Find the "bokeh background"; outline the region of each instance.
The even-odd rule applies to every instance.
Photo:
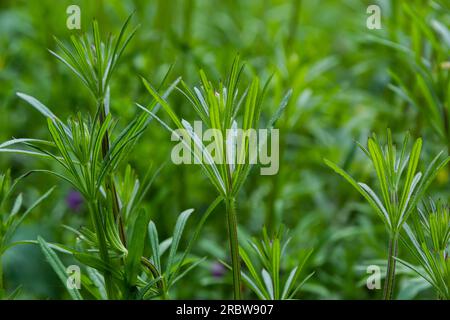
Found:
[[[95,105],[87,90],[47,49],[56,50],[54,36],[67,42],[69,35],[89,31],[93,18],[97,19],[103,35],[118,32],[125,19],[134,11],[132,24],[140,27],[121,60],[111,84],[111,111],[123,126],[139,112],[134,103],[148,104],[151,98],[140,81],[140,74],[157,86],[171,65],[170,80],[180,76],[192,86],[199,84],[198,71],[201,67],[217,81],[228,72],[236,53],[246,62],[246,74],[258,74],[263,80],[274,74],[264,104],[263,116],[270,117],[288,89],[294,91],[285,113],[278,123],[281,138],[280,172],[274,176],[260,176],[255,169],[238,198],[241,242],[248,236],[258,236],[263,225],[276,226],[283,222],[290,230],[291,250],[285,257],[287,266],[295,261],[297,250],[315,248],[307,269],[316,273],[301,290],[300,299],[356,299],[379,298],[382,291],[366,289],[366,266],[374,263],[382,266],[387,254],[385,231],[377,216],[351,187],[322,163],[324,157],[339,163],[359,180],[375,182],[370,165],[354,140],[364,143],[372,131],[383,138],[389,126],[398,142],[408,129],[414,137],[424,137],[423,160],[427,161],[441,149],[447,150],[450,141],[434,127],[447,124],[446,112],[434,123],[427,115],[427,106],[432,105],[418,82],[413,64],[424,57],[430,62],[426,67],[433,80],[428,84],[435,94],[435,107],[448,108],[450,45],[449,34],[450,18],[449,1],[359,1],[246,0],[230,1],[206,0],[139,0],[95,1],[57,0],[24,1],[0,0],[0,141],[22,137],[48,138],[46,120],[14,94],[18,91],[37,97],[63,119],[77,112],[92,113]],[[142,175],[151,164],[158,166],[166,163],[146,199],[146,204],[158,226],[162,237],[169,235],[179,212],[190,207],[202,213],[214,199],[215,194],[198,166],[175,166],[170,161],[171,142],[169,133],[155,121],[148,129],[131,156],[131,165]],[[49,176],[31,175],[18,187],[28,202],[54,185],[59,186],[49,200],[34,210],[16,235],[16,239],[35,239],[39,234],[49,241],[72,244],[75,238],[61,225],[80,226],[86,214],[83,204],[74,205],[74,194],[68,185]],[[183,279],[173,293],[173,298],[230,298],[231,275],[220,268],[217,259],[226,259],[227,245],[223,208],[219,208],[208,221],[194,249],[196,255],[207,256],[208,260]],[[36,246],[17,246],[3,257],[7,289],[23,286],[20,298],[43,299],[67,298],[65,291]],[[415,275],[400,267],[396,297],[408,299],[433,298],[432,290]],[[16,177],[33,168],[48,168],[48,163],[18,155],[0,154],[0,172],[10,168]],[[366,27],[367,7],[371,4],[380,5],[382,17],[382,30],[370,30]],[[68,30],[66,8],[73,3],[81,7],[82,30]],[[186,119],[195,120],[193,110],[180,94],[175,93],[168,99]],[[449,190],[448,169],[441,172],[433,186],[433,194],[447,199]],[[410,91],[409,97],[393,87],[396,76]],[[408,253],[400,246],[400,253],[408,259]],[[409,50],[394,49],[391,42]],[[188,226],[186,237],[192,235]]]

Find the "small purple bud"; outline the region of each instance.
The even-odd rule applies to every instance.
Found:
[[[211,269],[211,273],[213,277],[218,278],[220,278],[225,274],[226,270],[224,266],[220,263],[218,262],[214,262],[212,265]]]
[[[81,194],[77,191],[73,190],[71,190],[68,194],[66,198],[66,203],[69,208],[74,211],[77,212],[80,210],[81,206],[83,203],[83,198]]]

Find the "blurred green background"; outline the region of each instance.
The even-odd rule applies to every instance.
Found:
[[[135,11],[132,24],[140,27],[121,60],[111,86],[111,109],[123,126],[139,112],[134,103],[148,104],[151,100],[140,80],[140,74],[157,86],[172,63],[171,81],[180,75],[191,86],[199,84],[198,71],[201,67],[217,80],[228,71],[237,52],[246,62],[246,73],[259,75],[263,80],[274,74],[265,100],[263,114],[269,118],[288,89],[293,88],[293,94],[285,113],[278,123],[281,139],[280,172],[274,176],[261,176],[255,170],[239,196],[239,220],[242,236],[257,236],[264,224],[276,226],[283,222],[290,230],[292,250],[285,258],[294,262],[297,249],[315,248],[307,269],[316,273],[303,288],[300,299],[355,299],[380,298],[380,291],[370,291],[365,287],[366,266],[386,258],[386,240],[384,228],[375,214],[352,188],[322,163],[324,156],[338,163],[360,180],[375,181],[364,155],[357,148],[354,140],[364,142],[372,131],[384,137],[388,126],[398,141],[408,129],[414,137],[423,136],[425,149],[422,158],[427,161],[440,150],[447,148],[448,142],[437,134],[421,109],[388,87],[393,83],[392,72],[400,76],[413,90],[415,81],[407,56],[373,39],[387,39],[408,47],[419,56],[425,55],[431,62],[430,73],[442,66],[444,77],[435,81],[437,93],[444,91],[443,105],[447,105],[449,72],[442,63],[450,61],[449,44],[441,41],[441,55],[433,55],[435,49],[415,27],[405,10],[405,6],[413,8],[425,25],[435,20],[448,29],[450,22],[448,1],[371,1],[349,0],[340,1],[264,0],[259,1],[177,0],[68,1],[64,0],[18,1],[0,0],[0,141],[23,137],[48,138],[46,120],[14,94],[19,91],[35,96],[63,119],[77,112],[93,112],[95,105],[86,89],[47,49],[55,50],[54,36],[67,42],[69,35],[89,31],[92,20],[97,19],[103,34],[116,33],[129,15]],[[131,165],[142,175],[150,165],[159,166],[166,163],[145,201],[163,237],[170,233],[179,212],[190,207],[202,213],[214,199],[215,194],[196,166],[175,166],[170,161],[171,142],[169,133],[154,121],[148,129],[131,156]],[[80,226],[86,214],[83,207],[77,211],[70,209],[66,200],[71,191],[67,185],[49,176],[31,175],[19,187],[28,202],[55,184],[59,186],[49,199],[34,211],[16,235],[16,239],[35,239],[38,234],[49,240],[69,244],[74,242],[73,236],[62,225]],[[219,208],[210,218],[194,250],[197,255],[208,256],[208,260],[182,280],[174,294],[175,298],[231,298],[231,275],[216,276],[217,258],[226,259],[227,240],[223,220],[223,208]],[[23,286],[20,298],[44,299],[66,298],[66,293],[37,247],[21,246],[9,251],[4,258],[7,289]],[[432,298],[433,292],[416,275],[400,268],[396,298]],[[0,154],[0,172],[10,168],[15,177],[33,168],[46,168],[46,162],[16,155]],[[369,30],[366,26],[367,6],[375,3],[381,7],[382,30]],[[66,8],[74,3],[81,8],[81,30],[68,30]],[[178,111],[191,121],[195,114],[182,95],[174,92],[169,99]],[[448,198],[448,170],[441,172],[433,186],[433,194]],[[408,258],[408,253],[401,246],[400,252]],[[417,101],[425,101],[417,90]]]

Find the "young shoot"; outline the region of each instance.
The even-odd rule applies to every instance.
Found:
[[[450,300],[450,263],[449,256],[450,234],[450,210],[448,204],[439,201],[436,203],[430,199],[428,203],[424,202],[422,208],[418,208],[418,213],[412,216],[412,221],[411,225],[405,224],[404,229],[407,236],[402,238],[404,243],[420,266],[418,267],[397,257],[398,261],[411,269],[428,282],[435,289],[438,299]]]
[[[312,253],[312,249],[298,251],[298,261],[295,266],[289,272],[285,273],[283,271],[286,267],[285,258],[288,254],[288,246],[290,241],[283,227],[280,227],[278,231],[271,237],[269,236],[266,228],[263,228],[262,235],[262,239],[253,239],[248,241],[248,246],[240,246],[240,255],[248,271],[242,271],[241,274],[244,282],[260,300],[284,300],[293,299],[304,284],[314,273],[301,277],[303,271],[306,263]]]
[[[236,198],[248,175],[253,163],[249,137],[230,134],[240,128],[245,132],[250,129],[259,130],[263,96],[267,88],[268,81],[261,90],[259,78],[255,76],[248,87],[241,91],[239,87],[243,67],[237,56],[225,83],[220,83],[216,88],[204,72],[200,70],[201,87],[190,89],[188,85],[182,81],[180,91],[190,103],[204,126],[209,129],[215,129],[216,134],[211,137],[214,141],[213,146],[206,147],[191,125],[174,112],[174,110],[164,98],[143,78],[143,82],[148,91],[167,113],[174,124],[175,129],[164,123],[150,111],[138,104],[140,108],[150,113],[167,129],[174,135],[178,129],[185,131],[194,145],[185,142],[186,147],[201,166],[204,172],[225,202],[233,277],[233,291],[235,299],[240,299],[241,295],[240,288],[241,279],[237,225]],[[270,131],[286,106],[290,93],[288,92],[275,115],[268,123],[266,128]],[[227,160],[238,159],[238,161],[213,161],[218,152],[225,156]],[[241,146],[237,148],[230,148],[229,145]],[[259,142],[258,148],[261,148],[264,143]],[[271,152],[278,152],[275,147]],[[180,141],[184,141],[181,136]],[[236,139],[241,140],[236,143]]]
[[[383,293],[384,299],[392,299],[394,290],[396,257],[398,252],[398,239],[403,226],[440,170],[448,163],[450,157],[442,157],[442,150],[430,163],[423,172],[419,170],[419,163],[422,146],[422,139],[418,138],[409,152],[408,147],[409,133],[405,136],[402,147],[398,153],[396,146],[393,142],[390,130],[387,131],[387,141],[385,145],[381,144],[375,134],[367,141],[367,148],[359,145],[371,162],[376,174],[380,190],[378,194],[365,183],[354,180],[348,173],[332,162],[325,158],[325,163],[349,182],[368,202],[383,222],[388,232],[389,237],[387,270]]]

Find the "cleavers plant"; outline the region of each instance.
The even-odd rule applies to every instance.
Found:
[[[0,145],[0,152],[16,153],[34,156],[52,161],[60,165],[63,171],[47,170],[36,170],[30,171],[52,174],[69,183],[82,194],[87,204],[91,227],[86,225],[79,230],[67,227],[77,235],[78,240],[75,248],[45,242],[42,238],[30,242],[39,244],[43,252],[65,286],[67,279],[64,267],[54,250],[69,254],[87,268],[90,277],[83,277],[85,296],[96,299],[145,298],[152,287],[158,287],[165,279],[152,260],[144,257],[147,229],[150,218],[150,211],[143,208],[142,202],[156,174],[150,170],[141,183],[128,165],[119,189],[116,184],[120,178],[118,174],[121,163],[125,162],[132,148],[147,126],[151,119],[147,113],[143,112],[117,133],[118,121],[114,120],[109,110],[110,98],[109,81],[120,57],[136,30],[126,36],[126,30],[131,18],[125,22],[116,40],[111,35],[105,43],[101,42],[97,21],[93,23],[93,37],[84,36],[71,38],[73,48],[70,49],[57,40],[62,54],[52,53],[80,78],[95,98],[95,115],[82,116],[78,114],[64,123],[50,109],[33,97],[22,93],[17,94],[46,117],[51,140],[31,139],[26,138],[10,140]],[[181,255],[180,261],[175,242],[171,248],[170,260],[178,265],[177,271],[184,275],[195,260],[184,261],[191,246]],[[75,299],[83,298],[80,292],[68,288],[70,296]],[[161,96],[166,97],[175,87],[177,80]],[[182,228],[176,228],[173,239],[181,236]],[[147,107],[156,112],[158,107],[155,101]],[[165,297],[167,289],[157,291],[156,295]],[[170,271],[168,275],[173,276],[178,273]]]
[[[404,228],[407,236],[402,238],[405,245],[419,263],[420,267],[414,265],[401,259],[397,258],[399,262],[405,265],[414,271],[428,282],[435,289],[438,299],[450,300],[450,263],[449,256],[450,234],[450,210],[447,204],[440,201],[435,202],[431,200],[427,203],[425,201],[421,209],[419,206],[417,214],[412,215],[412,223],[405,224]]]
[[[413,211],[436,176],[439,170],[448,163],[450,157],[442,157],[442,151],[434,158],[423,173],[418,168],[422,144],[422,139],[418,137],[409,153],[408,148],[409,133],[405,137],[399,154],[393,140],[389,129],[387,135],[387,143],[382,146],[375,134],[368,139],[367,148],[359,145],[364,152],[371,161],[376,173],[381,193],[377,195],[367,184],[355,181],[348,173],[332,162],[325,158],[325,163],[348,181],[368,202],[382,220],[388,232],[389,238],[387,269],[383,293],[384,299],[392,299],[394,290],[396,257],[398,252],[398,242],[400,233],[408,218]]]
[[[236,205],[236,198],[252,167],[252,161],[250,161],[249,142],[243,134],[239,150],[228,152],[227,145],[233,143],[227,132],[237,130],[239,119],[242,124],[242,130],[259,129],[263,97],[269,82],[268,80],[261,90],[259,77],[254,76],[250,84],[244,91],[239,91],[239,84],[243,69],[237,56],[225,83],[221,83],[215,88],[204,72],[200,70],[201,87],[192,89],[183,81],[181,81],[181,92],[192,105],[196,113],[206,128],[219,130],[225,139],[215,139],[216,146],[229,161],[215,162],[210,151],[203,143],[189,123],[177,115],[167,101],[144,79],[143,80],[145,86],[149,92],[162,106],[178,129],[186,130],[195,146],[185,142],[187,147],[198,162],[209,179],[216,189],[221,199],[225,202],[232,267],[234,295],[235,300],[241,298],[240,286],[241,282],[238,235],[238,228]],[[266,127],[271,129],[283,111],[290,95],[290,90],[281,103],[279,108]],[[142,106],[137,106],[148,112],[173,134],[177,134],[175,130],[161,120],[150,110]],[[237,156],[238,161],[230,160],[232,156]]]
[[[240,246],[240,255],[249,273],[241,272],[243,280],[259,299],[264,300],[284,300],[293,299],[297,293],[305,283],[314,273],[313,272],[301,278],[305,265],[312,253],[312,249],[301,250],[296,253],[297,261],[295,267],[290,270],[285,276],[283,272],[287,267],[285,264],[287,260],[282,258],[288,256],[288,246],[291,239],[287,237],[287,232],[282,225],[271,238],[264,226],[262,233],[262,239],[253,239],[248,241],[248,247]]]

